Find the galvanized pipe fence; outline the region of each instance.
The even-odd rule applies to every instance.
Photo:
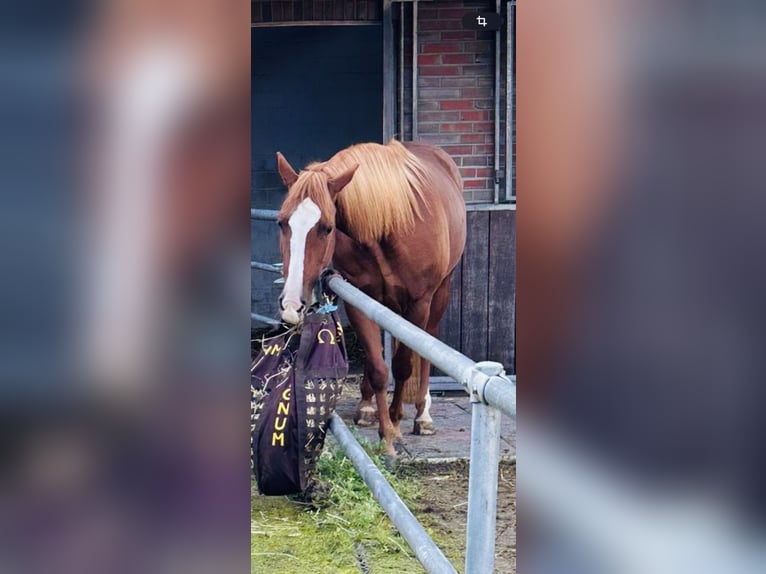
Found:
[[[472,414],[465,574],[485,574],[493,572],[494,565],[498,467],[499,463],[501,413],[516,417],[516,387],[504,373],[503,365],[495,362],[475,362],[409,322],[365,294],[335,273],[327,279],[327,286],[346,303],[352,305],[403,343],[462,384],[472,401]],[[410,518],[388,515],[400,531],[409,526]],[[453,570],[430,569],[424,564],[428,572],[436,574]]]
[[[494,569],[498,466],[500,458],[500,442],[501,414],[516,417],[516,387],[499,363],[488,361],[477,363],[406,320],[347,282],[336,272],[325,278],[328,287],[347,304],[352,305],[393,336],[459,383],[472,399],[472,413],[465,574],[489,574]],[[457,571],[435,544],[358,443],[340,418],[333,414],[330,423],[330,428],[337,440],[393,523],[411,547],[419,560],[429,574],[452,574]],[[254,219],[275,219],[275,211],[253,209],[250,216]],[[252,318],[275,320],[251,313]],[[251,265],[252,268],[263,269],[263,265]]]

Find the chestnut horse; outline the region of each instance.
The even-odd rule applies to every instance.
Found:
[[[444,151],[430,145],[418,143],[401,143],[393,140],[386,145],[370,143],[356,145],[341,151],[326,162],[310,164],[298,175],[281,154],[277,153],[278,170],[288,191],[278,216],[285,283],[279,302],[283,321],[294,324],[299,323],[303,313],[312,300],[314,288],[322,270],[331,263],[350,283],[428,333],[435,335],[447,304],[452,273],[464,251],[466,235],[466,219],[461,180],[457,166]],[[375,413],[371,397],[376,397],[380,437],[386,441],[388,455],[395,455],[393,440],[401,437],[400,422],[403,416],[403,401],[416,403],[415,434],[433,434],[434,428],[428,409],[428,385],[430,362],[420,358],[404,345],[397,345],[392,362],[395,391],[391,406],[387,405],[388,370],[383,359],[380,327],[348,304],[345,309],[367,356],[361,401],[356,416],[358,424],[373,424]]]

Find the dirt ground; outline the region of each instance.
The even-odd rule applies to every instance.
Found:
[[[401,471],[417,477],[423,489],[414,512],[424,524],[432,529],[437,542],[456,566],[461,570],[464,563],[465,537],[467,513],[468,479],[468,465],[464,462],[447,464],[435,464],[411,463],[401,468]],[[498,492],[495,559],[495,573],[500,574],[516,574],[516,510],[515,465],[504,461],[500,466],[498,481]]]

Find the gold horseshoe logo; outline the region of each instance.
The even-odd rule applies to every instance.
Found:
[[[332,345],[336,345],[336,338],[334,334],[329,329],[325,328],[319,331],[317,335],[318,342],[321,344],[324,344],[328,342]],[[329,336],[329,340],[323,340],[322,335],[325,331]]]

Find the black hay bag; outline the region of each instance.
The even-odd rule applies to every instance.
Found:
[[[336,311],[325,313],[308,313],[300,330],[279,328],[263,337],[261,350],[253,364],[251,372],[251,449],[253,468],[259,490],[263,495],[282,495],[304,492],[317,458],[323,447],[327,426],[348,371],[348,364],[341,323]]]

